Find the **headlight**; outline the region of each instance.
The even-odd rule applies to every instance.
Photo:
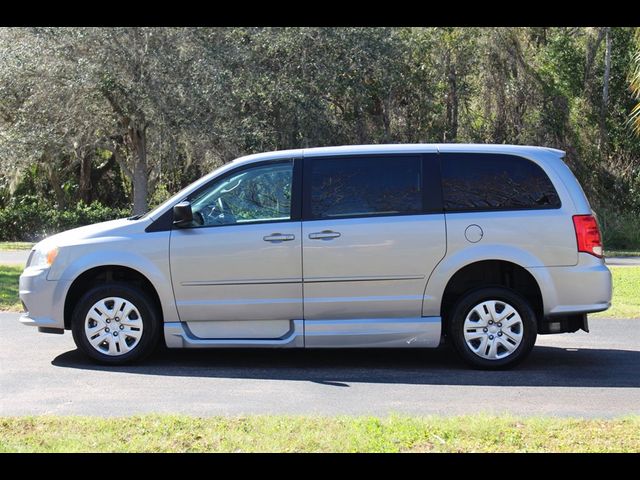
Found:
[[[35,266],[36,267],[50,267],[55,260],[58,254],[58,247],[37,247],[36,248],[30,258],[29,267]]]

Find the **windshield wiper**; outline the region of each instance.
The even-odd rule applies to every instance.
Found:
[[[135,220],[139,219],[145,215],[147,214],[145,213],[143,214],[139,214],[128,217],[126,218],[129,220]]]

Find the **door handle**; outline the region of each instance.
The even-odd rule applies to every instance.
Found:
[[[276,242],[291,241],[295,239],[295,235],[291,234],[286,234],[274,233],[270,235],[268,235],[263,237],[263,240],[269,242]]]
[[[340,237],[342,235],[338,232],[336,232],[329,230],[323,230],[325,231],[310,233],[308,236],[309,239],[316,240],[316,239],[327,240]]]

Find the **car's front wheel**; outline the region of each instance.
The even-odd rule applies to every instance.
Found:
[[[153,351],[158,342],[160,328],[155,306],[144,292],[134,286],[123,283],[110,283],[94,287],[85,294],[77,304],[72,317],[72,331],[74,340],[79,349],[97,361],[108,364],[124,364],[142,359]]]
[[[528,301],[516,292],[506,288],[496,287],[476,290],[464,295],[457,303],[450,318],[449,331],[454,348],[465,361],[475,367],[487,369],[495,369],[511,367],[523,360],[531,351],[535,343],[537,335],[536,317]]]

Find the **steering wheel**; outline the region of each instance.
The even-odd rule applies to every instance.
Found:
[[[220,209],[220,212],[226,215],[231,214],[232,214],[232,209],[231,207],[226,200],[223,199],[223,197],[218,197],[217,203]]]
[[[231,224],[236,222],[235,216],[231,213],[232,209],[228,202],[225,201],[222,197],[218,197],[213,203],[207,205],[199,212],[194,212],[194,221],[200,225],[216,225]]]

